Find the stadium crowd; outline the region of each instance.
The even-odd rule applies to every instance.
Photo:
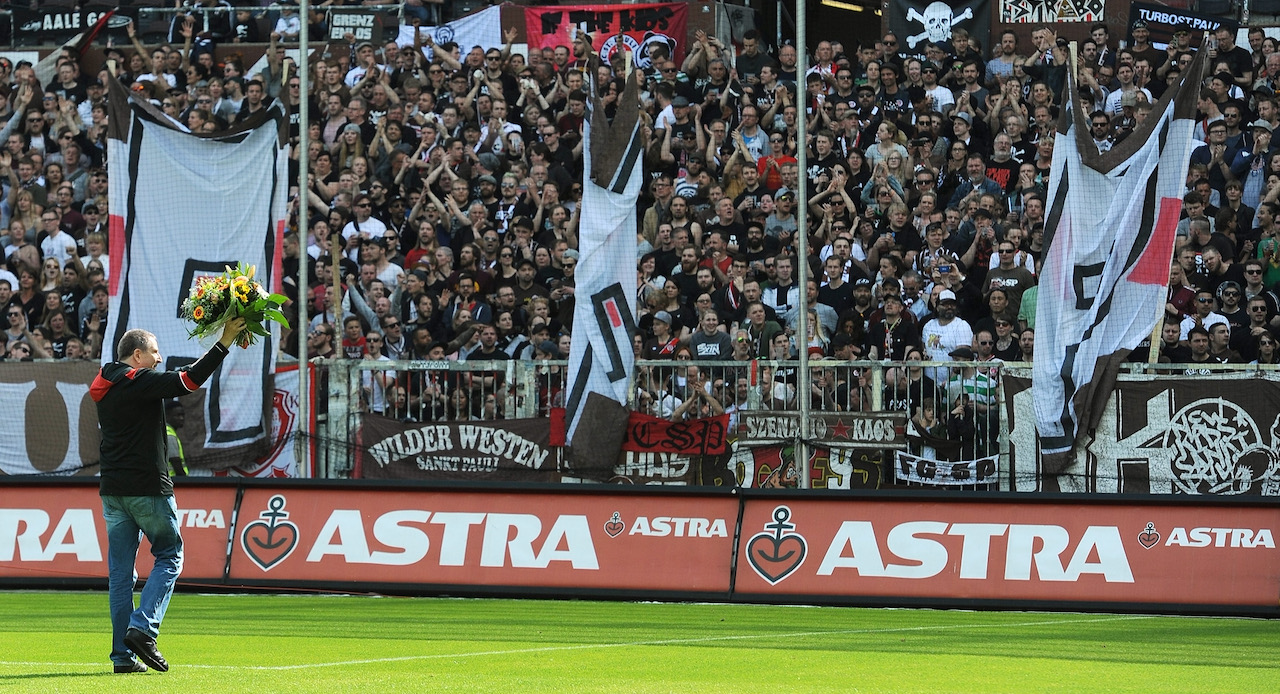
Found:
[[[559,360],[567,357],[572,328],[582,177],[583,122],[593,88],[612,117],[624,84],[621,64],[603,65],[585,33],[527,56],[511,49],[517,34],[508,28],[503,46],[437,45],[422,31],[413,46],[335,41],[316,59],[307,96],[284,49],[297,27],[270,32],[265,68],[254,74],[189,21],[177,21],[172,43],[147,47],[130,27],[131,46],[107,49],[102,66],[61,59],[55,80],[42,86],[30,65],[0,60],[3,127],[0,304],[8,307],[0,351],[8,360],[97,358],[107,319],[106,81],[114,75],[182,127],[207,135],[246,122],[279,97],[293,113],[294,217],[284,245],[287,292],[296,300],[298,267],[307,266],[307,357],[378,360]],[[794,359],[801,349],[830,365],[853,360],[1031,361],[1034,355],[1037,273],[1043,258],[1046,190],[1069,59],[1065,43],[1050,27],[1036,30],[1028,47],[1007,31],[987,50],[957,26],[948,43],[924,43],[909,53],[893,33],[862,45],[817,41],[807,74],[797,74],[796,46],[767,47],[754,31],[733,48],[697,30],[675,61],[672,44],[650,41],[641,55],[645,186],[638,208],[636,355],[646,360]],[[1280,114],[1275,92],[1280,74],[1278,42],[1253,29],[1247,50],[1220,30],[1209,77],[1199,88],[1198,146],[1192,155],[1160,353],[1162,362],[1275,362],[1280,248],[1275,216],[1280,187],[1280,153],[1271,142]],[[1179,26],[1167,50],[1153,48],[1146,25],[1137,21],[1123,49],[1100,23],[1079,47],[1079,95],[1100,153],[1121,142],[1150,117],[1152,105],[1191,63],[1190,27]],[[458,387],[459,376],[366,371],[366,408],[416,419],[501,417],[500,375],[487,375],[473,388]],[[668,372],[643,372],[637,402],[662,417],[731,410],[747,397],[733,373],[708,371],[678,398],[660,385]],[[816,372],[814,400],[829,409],[866,409],[857,375]],[[563,378],[547,378],[539,397],[545,406],[557,402]],[[890,384],[950,377],[902,368]],[[794,405],[795,390],[772,388],[773,407]],[[297,105],[309,99],[311,127],[298,132]],[[307,147],[311,168],[300,178],[296,157]],[[310,228],[297,228],[298,206],[309,206]],[[808,233],[809,257],[797,256],[797,235]],[[994,399],[994,384],[962,390]],[[795,334],[801,311],[810,317],[808,334]],[[799,118],[807,119],[807,141],[798,142]],[[806,171],[796,163],[800,146],[808,150]],[[807,229],[797,227],[801,205],[809,212]],[[798,199],[800,176],[807,178],[808,199]],[[805,287],[796,281],[801,262],[809,269]],[[296,356],[296,338],[282,347]]]

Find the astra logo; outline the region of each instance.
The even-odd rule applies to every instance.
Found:
[[[550,528],[544,531],[542,520],[537,515],[475,512],[433,512],[415,509],[397,510],[384,513],[368,524],[360,510],[337,509],[332,512],[319,532],[307,555],[306,562],[319,562],[330,556],[340,557],[348,563],[405,566],[415,564],[427,558],[432,548],[428,527],[440,538],[435,561],[440,566],[467,566],[469,550],[479,540],[479,567],[547,568],[553,562],[566,562],[574,569],[597,570],[599,565],[586,515],[557,515]],[[371,550],[369,536],[378,543],[390,550]]]
[[[707,538],[728,536],[726,522],[722,519],[668,517],[656,517],[650,518],[640,515],[633,524],[628,534],[631,535],[689,537]]]
[[[53,561],[61,555],[73,555],[77,561],[91,562],[102,561],[102,553],[98,538],[94,510],[82,509],[67,509],[57,520],[55,525],[49,514],[44,509],[0,509],[0,561],[46,561]]]
[[[1258,529],[1197,527],[1188,529],[1176,526],[1170,533],[1165,546],[1251,548],[1276,548],[1272,530],[1267,528]]]
[[[993,563],[990,551],[992,538],[1006,536],[1005,557],[994,557],[996,570],[1002,572],[1005,580],[1028,581],[1033,579],[1032,567],[1039,581],[1075,581],[1085,574],[1100,574],[1106,582],[1132,583],[1134,579],[1118,528],[1111,526],[1090,526],[1076,539],[1062,526],[985,523],[949,523],[934,521],[915,521],[898,524],[889,530],[883,546],[870,521],[845,521],[829,544],[817,575],[831,575],[838,570],[852,569],[861,576],[913,579],[925,579],[938,575],[958,559],[958,577],[962,579],[986,579]],[[942,543],[943,536],[963,538],[958,548]]]

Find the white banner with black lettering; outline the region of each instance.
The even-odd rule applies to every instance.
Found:
[[[996,484],[998,480],[999,471],[998,454],[974,460],[958,461],[934,460],[897,451],[895,455],[895,479],[902,482],[934,486],[966,486]]]

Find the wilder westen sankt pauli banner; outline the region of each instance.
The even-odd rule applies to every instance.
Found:
[[[569,597],[611,590],[630,595],[701,595],[712,599],[889,603],[925,600],[940,603],[1112,604],[1126,607],[1186,605],[1200,611],[1277,613],[1280,593],[1280,507],[1245,504],[1028,503],[909,498],[885,500],[654,493],[379,489],[246,484],[238,503],[236,485],[179,484],[178,497],[187,555],[182,581],[189,585],[351,587],[462,591],[529,590]],[[96,484],[8,484],[0,494],[0,580],[27,585],[105,582],[106,542]],[[139,574],[150,569],[146,547],[139,555]]]

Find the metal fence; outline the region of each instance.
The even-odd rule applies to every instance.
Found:
[[[1007,453],[1007,432],[1002,425],[999,388],[1000,362],[811,362],[808,395],[798,392],[800,362],[764,360],[715,362],[674,360],[637,362],[628,404],[629,409],[665,419],[682,419],[729,414],[731,435],[739,427],[743,413],[777,411],[839,413],[901,412],[909,419],[910,453],[927,457],[969,460]],[[417,361],[321,360],[317,362],[317,415],[326,423],[317,468],[326,476],[346,477],[363,415],[373,413],[408,422],[511,419],[548,416],[552,408],[562,406],[567,384],[567,361]]]

